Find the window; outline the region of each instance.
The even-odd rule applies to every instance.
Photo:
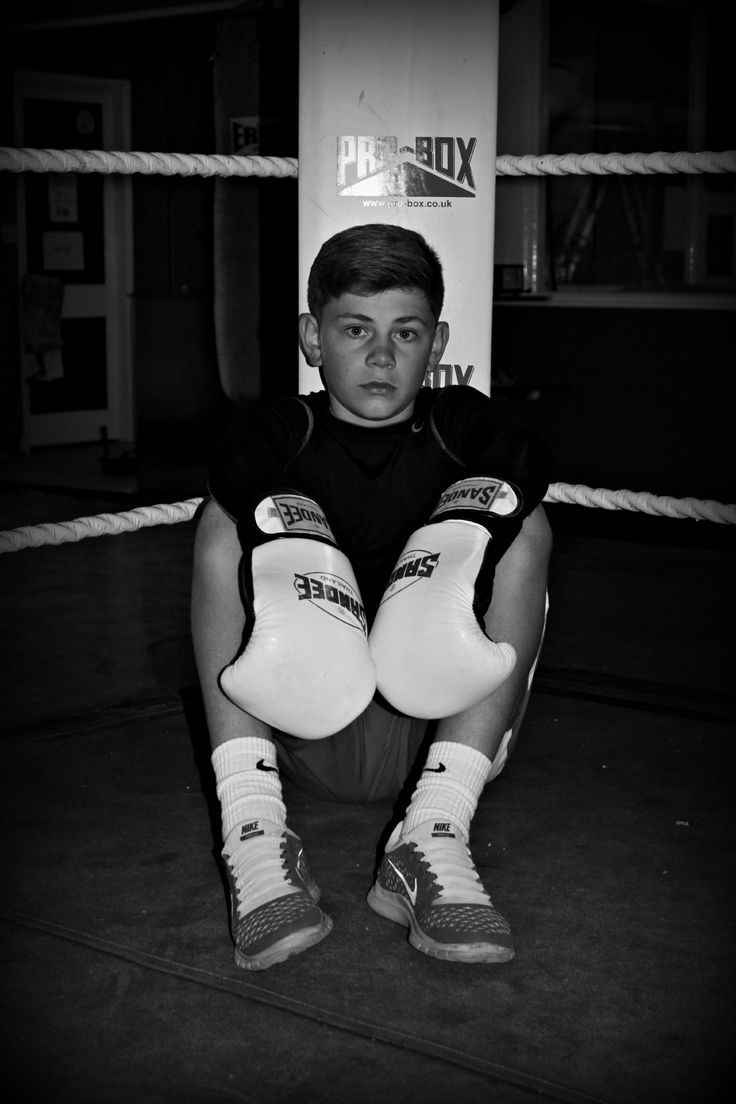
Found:
[[[670,2],[592,3],[588,0],[549,0],[548,153],[720,151],[735,147],[734,108],[736,101],[733,71],[728,55],[730,41],[728,3]],[[736,176],[729,174],[548,177],[546,181],[548,277],[551,290],[594,288],[638,292],[736,291]]]

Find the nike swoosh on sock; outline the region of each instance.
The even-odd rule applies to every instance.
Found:
[[[270,766],[266,764],[264,759],[259,759],[256,764],[256,769],[263,771],[270,772],[278,772],[278,768]]]

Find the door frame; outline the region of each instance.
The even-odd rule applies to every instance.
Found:
[[[105,281],[104,285],[70,285],[65,288],[62,318],[79,318],[103,315],[106,320],[107,407],[102,409],[39,414],[31,414],[29,389],[24,377],[21,385],[23,429],[21,448],[26,452],[32,447],[99,440],[101,427],[105,427],[109,439],[133,443],[135,438],[133,351],[133,220],[131,179],[124,174],[105,175],[103,186]],[[130,81],[25,71],[14,73],[14,99],[16,144],[22,146],[23,100],[29,98],[101,104],[105,149],[126,150],[130,148]],[[18,274],[21,279],[27,268],[25,189],[22,173],[18,180]]]

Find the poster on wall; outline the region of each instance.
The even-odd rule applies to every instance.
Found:
[[[348,226],[383,221],[420,231],[439,254],[444,267],[446,290],[444,317],[450,328],[450,339],[443,361],[425,382],[434,387],[463,383],[490,394],[499,0],[457,0],[452,4],[430,0],[371,0],[302,0],[300,17],[299,246],[300,310],[306,310],[306,290],[309,268],[323,241]],[[302,392],[321,389],[318,370],[301,363],[299,387]]]

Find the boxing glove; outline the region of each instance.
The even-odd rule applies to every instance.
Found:
[[[246,608],[246,630],[239,655],[219,676],[223,693],[242,709],[275,728],[305,739],[319,739],[339,731],[364,711],[375,693],[375,670],[368,645],[365,613],[352,567],[338,546],[323,512],[315,502],[294,491],[276,492],[263,497],[250,516],[240,520],[238,528],[244,552],[241,568],[241,587]]]
[[[390,577],[369,636],[379,692],[396,710],[417,718],[437,719],[462,712],[492,693],[509,677],[517,659],[514,648],[508,643],[494,643],[485,632],[482,617],[490,601],[494,567],[521,527],[521,493],[505,481],[477,476],[457,482],[444,492],[426,524],[411,535]]]

